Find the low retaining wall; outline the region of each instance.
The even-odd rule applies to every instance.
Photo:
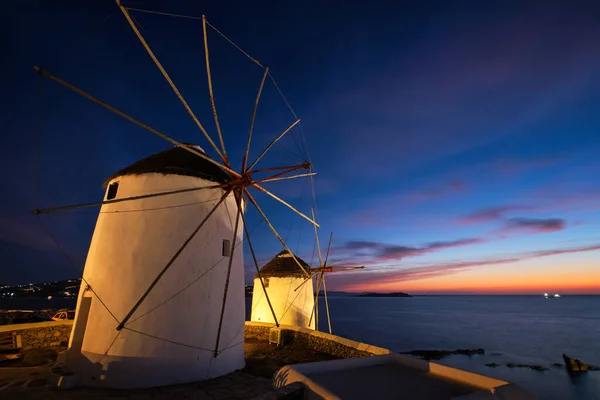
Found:
[[[303,345],[316,351],[327,353],[342,358],[348,358],[377,355],[390,354],[390,350],[351,340],[334,335],[295,326],[284,325],[280,325],[280,328],[285,331],[289,338],[293,341],[299,341]],[[245,326],[245,337],[261,340],[268,340],[270,329],[275,326],[271,323],[266,323],[250,321],[246,321]]]
[[[316,351],[327,353],[342,358],[347,358],[376,355],[389,354],[389,350],[337,336],[301,327],[286,325],[281,325],[280,328],[285,331],[290,339]],[[29,349],[55,346],[68,343],[73,323],[72,319],[65,321],[56,321],[0,326],[0,332],[13,332],[21,337],[20,342],[23,349]],[[268,323],[245,321],[245,339],[268,340],[270,329],[275,325]]]
[[[68,344],[69,339],[73,324],[73,320],[67,320],[65,321],[55,321],[21,324],[6,325],[0,326],[0,333],[5,332],[13,332],[20,337],[21,347],[26,350],[28,349],[49,347]]]

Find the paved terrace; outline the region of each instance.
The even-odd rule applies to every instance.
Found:
[[[283,393],[281,388],[278,392],[273,386],[273,374],[285,365],[389,353],[389,350],[379,348],[303,328],[287,327],[291,343],[284,346],[276,346],[268,343],[268,332],[272,324],[247,322],[245,333],[246,341],[245,346],[246,368],[228,375],[207,381],[158,388],[125,390],[100,388],[81,388],[61,390],[56,387],[59,377],[50,370],[55,362],[57,353],[65,349],[64,337],[62,344],[57,344],[56,339],[63,334],[64,324],[51,324],[19,327],[24,338],[32,337],[24,341],[23,347],[27,349],[23,360],[0,363],[0,398],[24,400],[31,399],[136,399],[211,399],[215,400],[228,399],[255,399],[268,400],[277,398]],[[56,333],[56,329],[61,329],[61,334]],[[31,334],[31,329],[35,329],[35,334]]]

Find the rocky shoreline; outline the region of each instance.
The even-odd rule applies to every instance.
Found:
[[[445,350],[414,350],[401,353],[406,354],[430,361],[443,359],[443,358],[455,355],[465,355],[469,356],[486,354],[484,349],[479,348],[477,349],[467,349]],[[508,363],[500,364],[493,362],[491,363],[486,363],[485,366],[493,368],[502,367],[504,366],[510,368],[528,368],[533,370],[542,371],[551,370],[547,366],[536,364]],[[600,371],[600,367],[582,363],[581,361],[573,359],[576,362],[582,366],[580,371],[572,371],[573,368],[568,368],[570,372]],[[564,368],[566,364],[558,362],[554,362],[548,366],[559,368]]]

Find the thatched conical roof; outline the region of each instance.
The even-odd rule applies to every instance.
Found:
[[[263,278],[274,277],[305,277],[305,274],[292,257],[291,253],[286,250],[284,250],[279,253],[259,270]],[[310,270],[310,266],[300,258],[296,256],[296,258],[303,267],[308,271]],[[258,278],[258,274],[256,274],[254,278]]]
[[[178,146],[157,153],[138,161],[114,174],[105,180],[104,185],[106,187],[110,181],[117,177],[129,175],[139,175],[149,173],[156,173],[166,175],[179,175],[199,177],[203,179],[220,183],[225,183],[228,179],[228,175],[216,165]],[[200,147],[195,145],[186,143],[185,145],[200,151],[204,152]]]

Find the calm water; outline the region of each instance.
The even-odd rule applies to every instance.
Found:
[[[540,296],[427,296],[407,298],[364,298],[340,296],[330,296],[333,334],[398,351],[425,349],[485,348],[487,354],[480,356],[454,356],[437,361],[444,364],[514,382],[538,395],[541,400],[600,399],[600,371],[591,371],[577,378],[569,377],[564,368],[551,367],[552,362],[561,362],[563,352],[591,364],[600,365],[600,296],[567,296],[560,299],[545,299]],[[74,301],[35,299],[0,301],[0,308],[51,308],[74,307]],[[538,364],[552,368],[543,372],[526,369],[502,367],[491,368],[484,365],[493,362],[500,364],[512,363]],[[327,331],[327,323],[322,310],[319,329]],[[252,299],[247,298],[247,316]]]
[[[562,400],[569,399],[600,399],[600,371],[591,371],[577,379],[571,378],[564,369],[550,366],[552,362],[562,362],[562,352],[591,364],[600,365],[600,296],[568,296],[558,299],[546,299],[540,296],[439,296],[403,298],[361,298],[359,297],[329,297],[333,334],[399,351],[429,349],[484,348],[487,354],[480,356],[453,356],[439,361],[440,363],[514,382],[538,395],[540,399]],[[543,372],[526,369],[502,367],[491,368],[484,365],[493,362],[504,365],[508,362],[544,365],[552,369]],[[327,330],[326,320],[320,319],[320,330]]]

